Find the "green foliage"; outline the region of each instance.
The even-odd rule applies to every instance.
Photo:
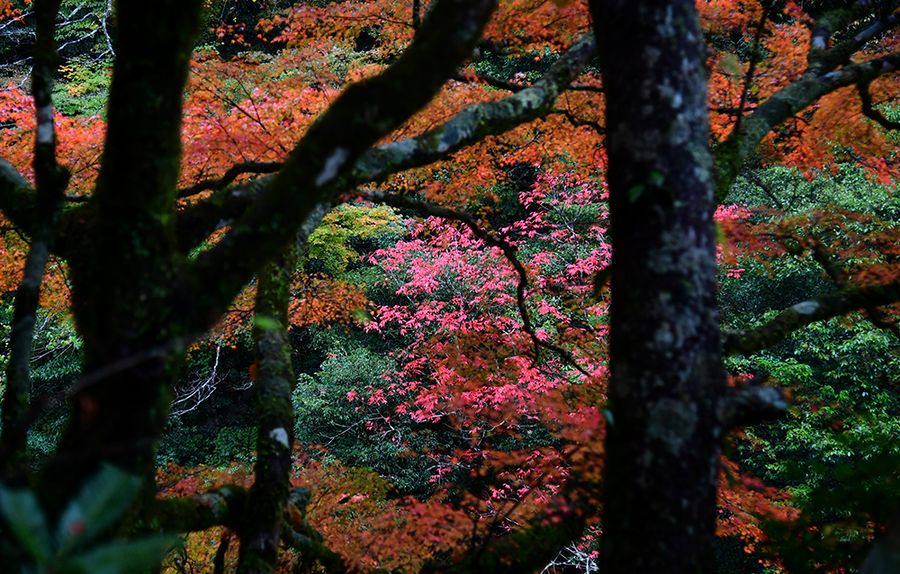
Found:
[[[67,419],[68,414],[64,400],[63,390],[73,383],[80,372],[82,342],[69,318],[54,316],[39,308],[34,335],[31,368],[32,396],[57,397],[42,409],[41,416],[30,425],[27,443],[34,466],[52,453]],[[5,372],[8,354],[9,331],[13,312],[13,298],[11,294],[0,301],[0,396],[5,388]]]
[[[877,215],[886,221],[900,222],[900,199],[891,187],[872,181],[861,165],[844,163],[837,166],[836,173],[808,179],[795,169],[783,167],[771,167],[760,173],[760,177],[770,191],[778,192],[774,200],[765,190],[748,180],[739,179],[727,199],[727,203],[775,207],[787,213],[801,213],[809,210],[832,206],[862,213],[869,213]]]
[[[327,348],[328,355],[315,374],[300,374],[292,397],[295,413],[295,435],[299,442],[323,447],[326,458],[336,458],[349,466],[369,468],[384,476],[402,492],[422,492],[428,488],[429,467],[434,463],[424,457],[416,456],[418,450],[425,451],[434,446],[431,442],[442,440],[432,434],[414,432],[412,421],[404,417],[398,417],[393,421],[391,433],[374,434],[366,430],[366,420],[383,420],[392,416],[396,398],[387,395],[387,404],[370,404],[360,392],[358,397],[352,394],[367,388],[387,390],[383,374],[396,368],[392,360],[355,340],[336,331],[320,333],[316,343]]]
[[[333,275],[337,275],[346,271],[349,266],[360,259],[360,247],[375,247],[384,246],[397,239],[404,231],[401,219],[392,208],[385,206],[369,206],[342,204],[326,215],[321,223],[309,237],[306,255],[309,262],[317,262],[324,270]]]
[[[70,116],[85,115],[99,115],[104,112],[111,76],[109,66],[104,62],[98,62],[75,60],[60,67],[61,79],[54,85],[53,98],[56,106],[60,113]]]
[[[539,79],[554,62],[560,57],[548,49],[540,52],[536,51],[520,54],[512,55],[500,50],[484,49],[481,53],[481,58],[474,65],[477,74],[484,77],[493,78],[504,81],[515,81],[525,84],[529,84]]]
[[[28,490],[14,490],[0,487],[0,513],[23,552],[21,572],[39,574],[61,573],[82,574],[128,574],[150,570],[179,539],[173,536],[155,535],[132,540],[119,540],[99,545],[91,544],[121,520],[141,488],[141,480],[107,464],[88,482],[64,510],[55,528],[51,527],[34,493]]]
[[[255,459],[254,453],[256,446],[256,435],[255,428],[251,426],[243,427],[225,426],[219,431],[213,442],[213,450],[208,463],[217,466],[223,466],[233,461],[252,463]]]
[[[746,429],[737,454],[743,465],[769,483],[787,489],[802,512],[796,524],[770,522],[766,528],[771,540],[767,550],[780,559],[790,573],[829,572],[859,567],[869,551],[879,525],[887,524],[900,508],[900,487],[895,470],[900,466],[900,398],[896,385],[900,378],[900,340],[890,332],[874,326],[860,314],[816,323],[796,332],[780,344],[748,357],[732,357],[727,364],[732,373],[766,373],[793,392],[795,400],[787,418]],[[719,296],[726,325],[740,329],[764,323],[780,309],[814,295],[837,289],[817,264],[808,258],[783,257],[763,262],[751,257],[740,262],[745,271],[739,279],[724,278]],[[888,227],[900,221],[900,202],[891,189],[871,182],[860,169],[844,166],[833,176],[808,180],[785,168],[772,168],[759,175],[777,195],[782,211],[798,214],[830,207],[875,215]],[[776,207],[772,198],[759,188],[748,183],[738,185],[731,199],[745,203]],[[836,229],[835,235],[852,229]]]

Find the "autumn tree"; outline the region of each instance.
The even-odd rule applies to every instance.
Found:
[[[813,104],[832,111],[857,90],[863,117],[892,128],[874,99],[889,91],[880,80],[896,70],[896,2],[783,3],[729,2],[590,2],[595,42],[583,3],[437,1],[424,7],[393,2],[306,4],[260,25],[260,35],[295,50],[298,57],[257,66],[271,90],[262,97],[236,80],[240,64],[192,57],[204,3],[116,4],[115,57],[105,120],[78,122],[54,116],[49,88],[56,63],[53,35],[60,2],[35,0],[36,37],[31,99],[11,91],[3,100],[18,129],[7,134],[12,162],[0,163],[0,206],[9,222],[31,241],[16,302],[15,337],[3,407],[4,483],[24,484],[25,434],[41,403],[29,403],[27,368],[38,290],[48,256],[66,261],[73,315],[84,343],[83,374],[68,394],[71,416],[55,455],[30,479],[49,523],[65,518],[69,502],[109,463],[145,480],[142,494],[119,532],[194,531],[225,525],[240,538],[239,572],[272,572],[282,542],[300,550],[306,566],[341,572],[349,565],[307,522],[308,491],[291,487],[293,412],[288,338],[291,272],[316,244],[314,232],[331,208],[351,196],[459,224],[442,232],[472,249],[484,248],[506,267],[492,275],[455,260],[457,272],[477,283],[512,313],[488,326],[469,308],[451,328],[490,346],[516,366],[489,381],[514,394],[519,383],[533,382],[538,391],[601,378],[603,369],[578,338],[550,337],[532,319],[533,305],[565,317],[540,290],[568,289],[589,307],[588,275],[600,295],[611,278],[607,449],[574,449],[568,477],[507,536],[495,528],[421,566],[426,571],[516,571],[541,569],[597,515],[597,469],[604,469],[603,559],[609,571],[711,572],[721,443],[728,430],[784,410],[783,396],[763,384],[727,387],[722,354],[751,352],[813,322],[862,308],[877,318],[898,297],[896,267],[881,265],[877,281],[855,283],[842,275],[839,292],[792,307],[754,331],[720,334],[716,303],[716,236],[712,215],[738,178],[767,157],[807,159],[827,153],[814,145],[826,114],[807,110]],[[189,346],[214,327],[255,276],[255,387],[257,422],[255,481],[179,498],[153,499],[154,451],[169,412],[175,382]],[[463,210],[477,184],[487,187],[515,164],[538,164],[546,157],[555,157],[553,176],[570,181],[602,175],[608,179],[612,264],[601,270],[602,257],[574,262],[585,276],[562,286],[531,285],[541,263],[521,260],[514,235],[535,229],[490,229],[486,220]],[[286,74],[325,45],[339,40],[374,54],[370,67],[346,72],[351,84],[343,92]],[[505,40],[523,50],[551,46],[562,53],[544,71],[510,81],[462,68],[475,50],[488,51]],[[417,418],[433,417],[437,401],[478,377],[458,377],[461,358],[447,351],[432,356],[435,371],[445,368],[447,388],[421,394]],[[750,56],[743,60],[707,54],[700,17],[722,37],[750,38]],[[65,148],[69,161],[56,160],[69,128],[90,144]],[[457,525],[458,513],[413,504],[424,525],[442,510]],[[532,124],[555,129],[566,125],[567,138],[543,138]],[[561,202],[577,203],[578,184],[570,184]],[[431,345],[430,326],[420,322],[422,348]],[[599,73],[581,74],[593,60],[600,46]],[[892,165],[881,161],[872,171],[891,178]],[[239,44],[246,29],[219,30]],[[452,77],[458,101],[441,91]],[[800,114],[804,122],[769,137]],[[309,303],[300,314],[318,315],[323,307]],[[17,524],[7,522],[3,535],[13,541]],[[583,193],[603,195],[593,183],[583,184]],[[585,418],[572,417],[570,427],[588,426]],[[495,146],[507,157],[488,162]],[[22,552],[10,551],[10,561],[26,561]],[[492,388],[466,389],[489,398]],[[598,428],[600,405],[589,405]],[[558,421],[570,415],[556,403]]]

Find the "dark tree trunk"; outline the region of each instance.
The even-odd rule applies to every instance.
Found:
[[[412,0],[412,25],[413,29],[417,30],[420,26],[421,20],[420,14],[421,8],[420,3],[421,5],[421,0]]]
[[[176,246],[174,214],[181,155],[181,124],[183,92],[195,35],[200,26],[201,1],[162,0],[149,9],[143,3],[119,2],[117,12],[119,31],[109,101],[106,139],[97,184],[83,221],[84,232],[69,258],[73,288],[73,312],[84,343],[84,375],[72,397],[72,414],[56,454],[41,474],[42,496],[51,514],[57,510],[104,461],[152,479],[155,444],[166,421],[174,381],[184,345],[182,319],[195,302],[179,294],[179,272],[185,263]]]
[[[712,220],[713,196],[703,55],[703,40],[693,1],[594,0],[591,4],[604,78],[613,253],[609,396],[611,405],[605,470],[603,572],[607,574],[643,572],[682,574],[712,572],[712,547],[715,524],[717,475],[721,432],[716,416],[717,399],[725,388],[716,302],[715,232]]]
[[[283,515],[289,494],[293,436],[293,408],[291,402],[291,393],[294,382],[294,373],[291,361],[291,348],[288,336],[288,311],[292,273],[296,263],[297,249],[292,246],[282,256],[264,266],[258,276],[254,333],[257,350],[257,374],[255,384],[257,427],[255,481],[250,491],[240,533],[241,540],[238,573],[243,574],[263,574],[273,572],[276,565]]]
[[[27,447],[27,413],[29,409],[31,390],[30,368],[34,331],[42,281],[59,218],[59,209],[68,180],[68,172],[57,164],[56,155],[55,115],[52,99],[53,78],[58,61],[54,36],[54,27],[60,4],[60,0],[35,0],[34,7],[36,24],[35,37],[35,51],[31,77],[37,124],[33,166],[36,180],[37,214],[38,220],[34,226],[21,282],[16,290],[9,346],[6,386],[0,410],[2,467],[0,477],[3,482],[20,486],[25,483],[29,466]]]

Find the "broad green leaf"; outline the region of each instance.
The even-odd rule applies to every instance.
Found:
[[[78,495],[66,508],[57,527],[57,541],[60,547],[60,553],[65,554],[77,546],[88,543],[122,517],[139,491],[142,480],[110,465],[104,465],[100,472],[86,484]]]
[[[85,574],[134,574],[151,570],[159,564],[169,550],[179,542],[178,537],[167,535],[157,535],[130,541],[121,541],[103,545],[81,554],[71,559],[68,563]]]
[[[0,511],[9,527],[26,551],[40,563],[46,563],[53,551],[51,537],[42,508],[36,498],[29,490],[10,490],[0,486]]]

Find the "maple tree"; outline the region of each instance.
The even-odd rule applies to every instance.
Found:
[[[4,483],[20,487],[29,479],[51,520],[105,462],[146,479],[127,531],[227,529],[211,561],[255,573],[286,567],[415,571],[518,571],[541,568],[586,532],[603,545],[598,558],[608,571],[711,572],[715,526],[751,545],[766,538],[748,507],[790,519],[783,494],[760,486],[720,457],[727,431],[783,412],[787,404],[777,388],[727,377],[723,354],[751,355],[806,325],[861,309],[874,326],[896,331],[896,227],[852,209],[794,214],[725,206],[715,216],[728,245],[718,245],[713,213],[742,177],[769,189],[758,169],[783,163],[806,172],[848,156],[887,185],[898,175],[888,100],[898,62],[896,2],[598,2],[484,1],[302,3],[258,22],[218,22],[213,33],[233,54],[194,49],[204,4],[165,2],[150,8],[122,1],[116,6],[113,66],[105,117],[53,114],[54,36],[61,2],[34,0],[35,39],[30,96],[18,88],[4,91],[0,207],[15,231],[3,237],[4,287],[17,289],[3,409]],[[401,452],[422,427],[448,425],[445,440],[430,442],[432,499],[387,500],[388,485],[314,462],[295,468],[290,331],[324,323],[361,324],[370,333],[401,343],[378,384],[353,383],[340,398],[372,435],[392,438]],[[220,344],[251,328],[255,343],[256,463],[252,474],[179,483],[158,500],[153,489],[154,456],[185,355],[211,328]],[[28,364],[41,284],[45,308],[70,309],[83,343],[82,377],[67,392],[72,415],[55,453],[29,478],[25,434],[42,403],[29,404]],[[717,257],[732,280],[774,255],[808,255],[820,263],[837,290],[788,308],[768,322],[721,336],[716,311]],[[385,299],[376,303],[346,272],[362,264],[376,270]],[[363,257],[354,245],[385,233],[394,239]],[[73,75],[71,96],[93,88]],[[3,14],[21,20],[21,9],[11,4]],[[245,15],[257,19],[262,7],[247,5]],[[278,555],[282,541],[299,553]],[[239,52],[250,44],[271,51]]]

